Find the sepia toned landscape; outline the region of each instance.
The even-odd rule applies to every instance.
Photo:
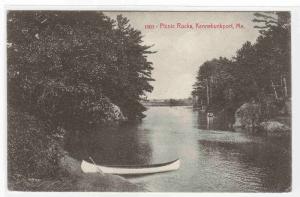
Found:
[[[291,154],[291,16],[289,11],[247,12],[199,12],[109,11],[43,11],[9,10],[7,14],[7,101],[8,189],[12,191],[59,191],[136,192],[290,192],[292,172]]]

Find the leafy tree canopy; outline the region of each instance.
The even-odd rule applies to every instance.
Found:
[[[147,55],[152,53],[147,46],[143,46],[141,32],[131,27],[128,19],[120,15],[114,20],[106,16],[102,12],[78,11],[9,11],[8,16],[7,29],[8,74],[8,104],[22,110],[29,111],[43,118],[59,124],[67,124],[72,126],[90,124],[101,124],[111,118],[109,113],[112,109],[112,103],[120,107],[126,117],[131,120],[141,119],[144,108],[139,102],[146,92],[151,92],[153,88],[149,83],[151,80],[152,63],[147,60]]]
[[[290,29],[290,12],[262,12],[255,13],[253,21],[256,25],[254,27],[259,29],[260,35],[257,39],[256,43],[252,44],[247,40],[230,61],[225,58],[214,59],[207,61],[200,66],[192,94],[198,97],[198,105],[206,105],[217,110],[221,110],[227,107],[237,109],[242,103],[254,100],[263,103],[265,99],[271,97],[276,100],[284,100],[290,98],[291,86],[291,53],[290,55],[291,48],[290,44],[291,40]]]

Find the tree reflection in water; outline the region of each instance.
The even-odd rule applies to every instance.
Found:
[[[289,190],[291,183],[291,162],[290,137],[279,138],[277,137],[245,136],[249,140],[235,141],[228,141],[223,139],[211,141],[209,140],[198,140],[199,148],[205,155],[207,162],[211,162],[211,170],[215,171],[221,179],[229,179],[242,187],[249,186],[250,185],[261,191],[283,192]]]
[[[152,155],[152,151],[151,144],[146,137],[140,135],[137,125],[122,125],[122,127],[114,129],[110,128],[88,131],[77,132],[71,136],[67,137],[66,149],[70,154],[70,155],[79,160],[84,159],[88,161],[88,157],[91,156],[96,163],[101,164],[113,165],[140,164],[147,164],[151,161]]]

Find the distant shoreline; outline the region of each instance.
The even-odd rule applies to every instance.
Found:
[[[191,107],[194,105],[185,104],[181,105],[177,105],[163,104],[147,104],[143,103],[144,106],[146,107],[150,106],[154,106],[157,107],[155,106],[160,107],[171,107],[182,106],[186,106]]]
[[[142,101],[142,104],[145,106],[193,106],[193,102],[192,98],[176,99],[172,99],[172,98],[170,99],[154,99],[146,101]]]

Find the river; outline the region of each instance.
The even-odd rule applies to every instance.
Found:
[[[72,156],[78,159],[87,159],[87,156],[92,156],[96,163],[117,165],[128,164],[146,164],[161,163],[180,158],[181,166],[179,170],[171,172],[135,177],[126,177],[132,182],[141,185],[150,191],[161,192],[275,192],[289,191],[291,183],[291,154],[290,137],[274,137],[249,134],[243,132],[223,131],[219,130],[215,123],[206,120],[205,114],[194,110],[190,107],[162,107],[149,107],[145,113],[146,117],[140,124],[123,126],[121,129],[89,132],[79,136],[75,134],[65,146]]]

